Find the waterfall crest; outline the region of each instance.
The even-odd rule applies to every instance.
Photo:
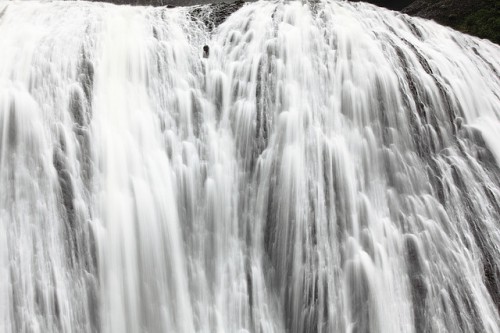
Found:
[[[430,22],[364,4],[324,0],[313,4],[285,0],[247,3],[218,26],[206,26],[208,7],[174,8],[133,7],[81,2],[0,2],[0,332],[8,332],[416,332],[500,332],[500,48],[490,42],[467,36]],[[210,45],[210,57],[203,58],[203,45]]]

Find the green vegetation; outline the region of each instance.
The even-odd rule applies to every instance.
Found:
[[[403,9],[403,12],[412,15],[434,20],[443,25],[449,26],[455,29],[469,34],[488,39],[495,43],[500,44],[500,0],[415,0],[410,5]]]
[[[468,34],[469,34],[488,39],[495,43],[500,44],[500,1],[489,1],[484,5],[486,6],[464,17],[459,24],[453,27]]]

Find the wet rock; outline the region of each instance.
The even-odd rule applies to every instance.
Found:
[[[198,8],[194,8],[190,13],[193,20],[198,20],[204,24],[209,30],[213,30],[226,20],[231,14],[235,12],[239,9],[244,5],[245,1],[240,0],[235,2],[219,2],[211,3],[208,7]],[[204,2],[199,2],[200,5]]]
[[[408,274],[410,282],[412,298],[415,327],[417,328],[417,332],[425,332],[426,330],[426,300],[428,293],[428,288],[424,272],[424,265],[422,261],[422,256],[418,238],[413,235],[406,235],[404,244]]]

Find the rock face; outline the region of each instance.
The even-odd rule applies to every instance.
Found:
[[[402,10],[405,13],[412,15],[434,20],[441,24],[446,25],[463,32],[483,38],[489,39],[495,43],[500,44],[500,1],[496,0],[417,0]]]
[[[226,20],[227,17],[237,10],[242,7],[245,1],[239,0],[238,1],[225,3],[221,2],[215,3],[210,4],[209,9],[203,8],[196,8],[191,11],[191,15],[195,18],[199,19],[204,23],[207,28],[212,29],[216,27]]]

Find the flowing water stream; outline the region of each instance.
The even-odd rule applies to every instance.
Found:
[[[500,332],[500,47],[431,23],[361,3],[326,1],[312,3],[273,1],[248,3],[218,26],[208,25],[210,7],[166,9],[79,2],[0,2],[0,332],[197,332],[210,333],[279,332],[302,333]],[[210,57],[202,58],[204,44],[210,45]]]

